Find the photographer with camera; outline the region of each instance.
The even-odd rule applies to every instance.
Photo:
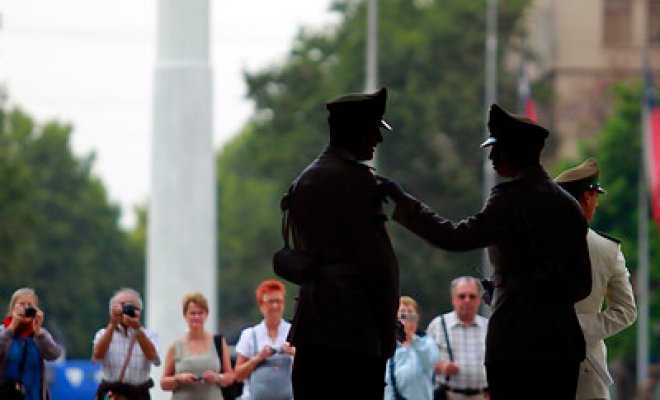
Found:
[[[0,330],[0,399],[6,400],[21,399],[33,399],[46,400],[50,399],[45,373],[45,361],[53,361],[61,355],[62,349],[53,339],[50,333],[42,327],[45,314],[38,306],[38,299],[34,290],[30,288],[20,288],[12,295],[9,306],[9,314],[4,320]]]
[[[98,388],[96,396],[97,400],[102,400],[107,395],[112,395],[114,399],[141,400],[150,399],[149,389],[153,386],[153,382],[149,377],[151,365],[160,366],[160,360],[157,349],[158,337],[156,332],[142,327],[140,320],[142,309],[142,301],[138,292],[130,288],[122,288],[115,292],[109,303],[109,312],[110,320],[107,327],[99,330],[94,337],[93,361],[101,363],[102,380]]]
[[[409,296],[401,296],[398,312],[399,322],[397,333],[397,343],[395,354],[388,361],[386,367],[386,375],[385,400],[433,400],[433,382],[434,366],[439,357],[439,351],[433,339],[418,331],[419,313],[417,302]]]
[[[286,294],[285,286],[279,280],[271,279],[260,283],[256,291],[256,299],[264,319],[258,324],[243,330],[236,346],[237,358],[235,370],[235,377],[237,381],[247,380],[243,390],[242,399],[260,400],[289,400],[293,398],[291,375],[293,360],[296,349],[286,341],[290,328],[290,324],[282,318]]]

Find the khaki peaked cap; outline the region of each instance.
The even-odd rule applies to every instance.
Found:
[[[594,157],[589,158],[579,165],[564,171],[555,178],[554,181],[561,186],[570,191],[575,190],[595,190],[601,193],[606,193],[605,189],[601,187],[598,181],[600,170],[599,164]]]

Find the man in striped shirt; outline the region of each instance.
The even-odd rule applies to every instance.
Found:
[[[449,400],[481,400],[487,398],[487,383],[484,363],[485,347],[485,342],[488,320],[477,314],[480,303],[480,283],[475,277],[463,276],[453,280],[451,284],[451,296],[453,311],[434,318],[427,328],[427,332],[439,346],[440,352],[440,358],[435,367],[437,392],[444,386]]]
[[[142,301],[138,292],[129,288],[123,288],[118,290],[110,300],[109,309],[110,320],[107,327],[99,330],[94,337],[93,360],[101,364],[102,379],[97,392],[97,398],[101,398],[111,393],[116,396],[121,396],[133,400],[146,400],[150,399],[149,389],[154,385],[149,376],[152,365],[161,365],[157,347],[158,339],[158,333],[142,327],[140,319],[142,311]]]

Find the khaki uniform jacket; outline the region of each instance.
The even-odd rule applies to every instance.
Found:
[[[328,146],[296,179],[290,199],[289,215],[295,249],[305,250],[317,259],[312,279],[302,285],[288,340],[296,347],[322,346],[346,349],[387,359],[392,356],[396,345],[395,332],[399,299],[399,274],[397,261],[385,226],[386,216],[382,208],[382,199],[377,189],[377,183],[369,167],[359,163],[348,153],[334,146]]]
[[[577,399],[605,399],[609,398],[608,386],[598,374],[598,370],[607,374],[606,348],[603,340],[617,333],[634,323],[636,316],[636,306],[625,260],[620,248],[619,242],[604,236],[590,229],[587,238],[592,266],[592,290],[589,296],[575,305],[576,312],[586,341],[589,359],[581,363],[577,394]],[[607,303],[603,310],[603,299]]]
[[[485,362],[546,359],[582,361],[585,357],[585,342],[574,309],[574,303],[586,297],[591,291],[591,271],[586,239],[588,225],[576,200],[553,182],[542,167],[538,165],[520,173],[515,180],[495,186],[485,206],[480,212],[457,223],[445,219],[414,198],[398,202],[394,212],[395,220],[433,245],[448,251],[464,251],[486,247],[493,267],[494,294],[491,306],[492,310],[487,333]],[[552,276],[561,275],[559,279],[539,279],[537,273],[542,260],[551,260]],[[537,245],[536,252],[530,249],[531,241]]]

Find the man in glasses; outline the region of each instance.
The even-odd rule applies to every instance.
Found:
[[[477,314],[481,301],[479,280],[469,276],[461,276],[451,281],[450,292],[453,311],[434,318],[430,323],[427,329],[427,333],[437,344],[441,353],[439,361],[435,365],[436,379],[436,392],[447,391],[447,399],[468,399],[483,400],[487,391],[486,371],[484,366],[485,342],[488,320]],[[435,398],[440,398],[438,393]]]

